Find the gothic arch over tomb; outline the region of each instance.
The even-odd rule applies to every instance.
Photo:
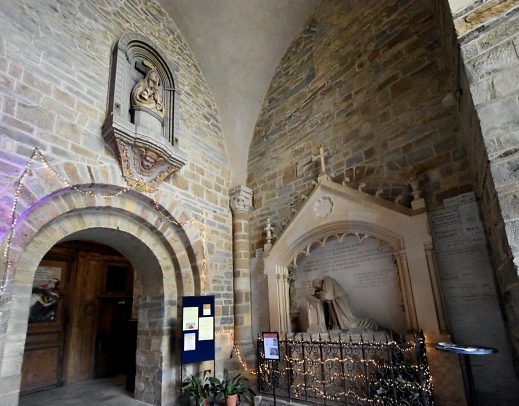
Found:
[[[152,404],[167,403],[174,400],[176,383],[179,379],[179,355],[173,329],[180,315],[177,306],[183,294],[192,295],[200,293],[200,281],[199,268],[192,244],[186,230],[177,227],[165,220],[162,214],[174,217],[162,207],[160,214],[148,197],[132,191],[107,199],[80,193],[69,189],[63,189],[45,197],[24,212],[23,221],[19,223],[13,243],[10,256],[14,273],[8,287],[10,300],[3,305],[4,314],[8,314],[7,330],[1,355],[2,367],[2,378],[10,377],[19,382],[27,325],[32,285],[36,269],[44,255],[57,243],[72,240],[86,240],[101,243],[116,249],[130,261],[142,284],[142,294],[138,307],[138,329],[137,366],[135,398]],[[89,185],[88,191],[110,194],[120,191],[119,187],[103,185]],[[12,387],[12,393],[17,396],[20,387]]]
[[[269,311],[270,317],[270,329],[285,332],[294,332],[289,312],[290,307],[289,292],[289,267],[297,264],[297,256],[308,254],[313,244],[322,242],[333,235],[341,238],[349,234],[373,237],[393,248],[399,275],[407,323],[407,333],[414,333],[422,328],[432,339],[439,339],[447,333],[438,275],[433,259],[432,240],[429,233],[427,214],[424,209],[415,210],[385,201],[369,194],[333,182],[326,177],[320,177],[318,184],[301,209],[281,235],[272,248],[264,257],[264,271],[267,278],[270,301]]]

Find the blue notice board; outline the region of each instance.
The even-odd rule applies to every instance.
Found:
[[[181,355],[181,363],[185,364],[210,360],[214,360],[215,356],[215,325],[215,297],[212,295],[208,296],[184,296],[182,299],[182,321],[181,328],[182,332]]]

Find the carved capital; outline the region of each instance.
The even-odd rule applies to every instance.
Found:
[[[233,188],[229,191],[230,203],[231,210],[234,212],[248,212],[252,206],[252,202],[253,190],[243,185],[240,185]]]

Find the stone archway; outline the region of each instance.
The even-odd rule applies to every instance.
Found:
[[[145,196],[132,191],[106,199],[65,189],[46,197],[25,212],[16,229],[17,239],[13,241],[11,259],[14,272],[9,288],[10,300],[2,309],[7,326],[2,354],[1,375],[2,380],[10,380],[14,383],[2,399],[10,399],[10,404],[17,404],[21,370],[32,284],[37,266],[49,249],[57,243],[73,239],[83,239],[106,244],[118,250],[131,262],[141,281],[143,290],[138,312],[137,370],[135,395],[137,399],[154,404],[171,403],[180,372],[174,329],[180,316],[177,307],[182,294],[195,294],[200,292],[200,281],[197,261],[188,231],[178,227],[166,220],[164,216],[174,217],[162,207],[157,207]],[[103,193],[111,193],[104,185]],[[90,186],[89,191],[95,191],[96,187]],[[117,192],[117,188],[111,187],[113,193]]]

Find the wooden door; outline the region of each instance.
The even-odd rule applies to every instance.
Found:
[[[130,327],[129,322],[131,318],[132,300],[128,297],[101,297],[100,314],[100,321],[97,334],[96,347],[96,378],[103,378],[126,373],[128,369],[129,359],[133,358],[130,353],[129,342]]]
[[[136,350],[129,345],[133,341],[129,339],[130,329],[130,322],[132,315],[133,271],[131,266],[128,262],[112,257],[105,256],[103,267],[103,288],[99,297],[100,303],[100,310],[96,344],[96,378],[103,378],[128,372],[129,360],[135,359],[131,352]]]
[[[69,276],[73,258],[66,255],[62,257],[49,254],[41,262],[36,272],[31,297],[31,303],[22,370],[21,385],[21,394],[58,386],[62,385],[62,369],[66,324],[67,320],[66,313],[66,303],[68,298]]]
[[[101,273],[103,258],[100,253],[89,250],[79,250],[77,256],[77,268],[71,282],[73,286],[74,293],[70,301],[70,322],[68,334],[67,356],[65,363],[65,371],[68,383],[95,378],[94,370],[95,362],[95,346],[99,309],[98,297],[101,289]]]
[[[135,362],[135,346],[129,348],[127,344],[133,341],[128,335],[129,323],[132,316],[133,270],[129,262],[116,251],[109,247],[87,242],[69,242],[52,248],[39,265],[34,283],[22,372],[21,394],[24,394],[73,382],[124,373],[129,367],[128,360]]]

